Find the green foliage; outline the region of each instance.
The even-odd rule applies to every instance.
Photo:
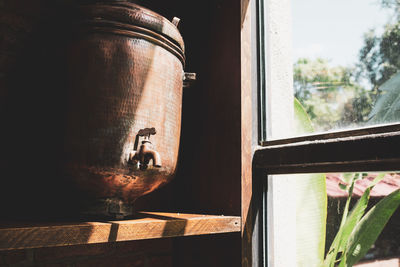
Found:
[[[391,78],[398,81],[396,74],[400,69],[400,0],[380,0],[381,7],[390,9],[393,13],[392,19],[385,25],[383,33],[379,34],[372,29],[364,33],[364,42],[359,52],[359,59],[354,68],[339,66],[330,66],[328,60],[319,58],[314,60],[303,58],[298,60],[294,65],[294,90],[295,96],[304,107],[317,131],[324,131],[339,128],[343,128],[396,121],[400,121],[400,102],[394,95],[399,95],[400,88],[393,81],[389,82]]]
[[[301,245],[296,247],[296,258],[298,267],[319,266],[324,259],[326,227],[327,207],[326,178],[325,174],[305,174],[296,176],[296,243]],[[295,133],[299,135],[313,132],[314,130],[310,120],[305,110],[297,99],[294,100],[294,109]],[[309,253],[313,251],[316,253]]]
[[[363,35],[364,40],[364,46],[360,49],[359,54],[359,61],[357,64],[356,80],[363,78],[367,79],[372,86],[371,90],[375,92],[380,83],[380,66],[382,63],[382,57],[379,49],[380,39],[376,35],[374,30],[370,30]]]
[[[347,178],[351,177],[350,186],[347,191],[348,192],[348,196],[340,227],[336,236],[330,247],[325,260],[324,266],[334,267],[337,260],[338,252],[343,256],[339,259],[340,265],[347,266],[346,263],[348,258],[346,255],[349,249],[349,240],[355,235],[359,235],[359,230],[355,230],[362,218],[367,207],[372,188],[383,179],[386,173],[379,174],[370,184],[356,204],[348,216],[348,211],[354,186],[356,180],[363,177],[361,173],[355,173],[351,174],[348,174]],[[363,248],[364,247],[368,246],[365,252],[357,261],[362,258],[375,241],[383,228],[378,232],[371,233],[367,232],[363,233],[376,237],[371,244],[362,243]],[[383,220],[380,223],[386,224],[387,221]]]
[[[294,101],[294,111],[295,117],[294,121],[295,125],[295,133],[298,135],[315,132],[310,119],[306,111],[299,101],[295,98]]]
[[[351,184],[348,191],[348,196],[342,217],[341,223],[337,234],[336,235],[334,240],[327,254],[325,261],[325,266],[334,267],[337,256],[340,251],[345,245],[346,240],[345,237],[345,233],[348,232],[348,222],[347,217],[349,209],[350,202],[354,187],[355,178],[355,174],[351,179]]]
[[[395,122],[400,121],[400,73],[398,73],[387,81],[380,87],[381,93],[379,97],[376,102],[374,107],[370,114],[370,119],[369,123],[372,124],[382,123]]]
[[[294,90],[295,96],[304,107],[314,126],[317,131],[323,131],[350,126],[353,124],[359,124],[366,121],[372,106],[372,99],[369,92],[355,82],[354,73],[353,69],[340,66],[333,67],[329,66],[328,60],[319,58],[315,60],[303,58],[297,61],[294,65]]]
[[[372,86],[371,94],[374,106],[369,115],[369,119],[368,124],[373,124],[395,122],[400,121],[400,76],[399,72],[400,68],[400,0],[381,0],[381,7],[388,8],[395,13],[394,19],[385,25],[384,31],[379,37],[372,29],[364,35],[364,44],[360,51],[357,75],[358,78],[363,77],[368,79]]]
[[[372,86],[372,90],[376,95],[380,93],[378,89],[380,85],[381,85],[396,73],[400,68],[400,51],[398,47],[400,43],[400,21],[393,24],[387,24],[385,27],[384,32],[381,36],[377,36],[374,30],[371,30],[364,35],[364,46],[360,49],[359,56],[359,62],[357,66],[358,70],[357,71],[358,78],[363,77],[369,80]]]
[[[359,53],[359,62],[357,65],[357,79],[364,78],[369,81],[374,95],[373,100],[374,100],[379,96],[380,92],[378,88],[388,80],[396,73],[400,70],[400,51],[399,47],[400,43],[400,0],[381,0],[380,3],[382,8],[387,8],[393,12],[393,18],[385,25],[383,34],[379,35],[372,29],[364,34],[364,44]]]
[[[300,245],[296,245],[296,266],[301,267],[319,266],[323,262],[325,250],[326,223],[327,217],[327,203],[326,180],[326,174],[296,174],[296,243]]]
[[[312,92],[319,90],[322,92],[333,91],[339,87],[343,86],[350,85],[351,71],[350,69],[343,67],[329,67],[328,60],[317,58],[316,60],[312,60],[304,58],[297,61],[294,65],[294,86],[296,97],[302,99],[308,98]]]
[[[381,232],[392,215],[398,207],[400,203],[400,190],[396,190],[382,200],[367,212],[367,213],[356,225],[347,241],[346,248],[343,254],[342,260],[339,266],[352,266],[360,260],[366,254],[369,249],[375,242]]]
[[[385,197],[365,214],[368,204],[372,188],[384,178],[385,173],[378,174],[349,213],[349,209],[356,180],[361,179],[366,175],[363,173],[345,173],[343,176],[343,183],[349,185],[342,188],[347,191],[348,195],[339,229],[328,251],[324,261],[324,255],[326,228],[327,202],[326,183],[326,178],[324,174],[312,174],[300,175],[296,180],[296,241],[299,245],[296,252],[297,260],[297,266],[314,266],[333,267],[338,265],[340,267],[351,267],[361,259],[375,242],[390,218],[400,204],[400,190],[396,190],[391,194]],[[299,102],[295,100],[294,117],[296,124],[297,135],[312,132],[313,128],[304,109]]]
[[[364,34],[364,43],[359,52],[359,61],[354,69],[339,66],[331,68],[328,61],[323,59],[312,60],[303,58],[298,60],[294,65],[294,85],[295,97],[299,100],[295,102],[295,117],[297,134],[312,132],[313,126],[318,132],[335,128],[355,125],[400,122],[400,0],[381,0],[381,6],[393,10],[394,14],[393,19],[385,25],[384,32],[379,36],[373,29]],[[326,195],[325,175],[300,175],[296,184],[298,197],[297,214],[298,229],[297,241],[299,245],[297,249],[298,266],[348,267],[353,265],[363,258],[380,234],[388,221],[400,204],[400,190],[395,191],[384,198],[366,213],[371,190],[386,174],[380,174],[370,184],[351,211],[349,210],[353,189],[357,179],[362,179],[365,174],[359,173],[344,174],[344,182],[339,186],[349,194],[347,199],[339,229],[324,259],[322,249],[325,245],[326,209],[326,196],[321,197],[321,191]],[[307,226],[307,215],[309,222]]]

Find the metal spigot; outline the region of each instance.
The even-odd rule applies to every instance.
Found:
[[[139,168],[142,170],[146,170],[151,159],[154,165],[152,166],[160,168],[162,166],[161,162],[161,158],[158,152],[154,149],[153,145],[150,140],[150,136],[156,134],[155,128],[146,128],[139,131],[136,137],[134,149],[130,154],[128,162],[132,164],[139,162]],[[138,142],[140,137],[144,137],[144,140],[142,140],[139,150],[137,150]]]

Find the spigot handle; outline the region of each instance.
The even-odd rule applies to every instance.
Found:
[[[139,161],[141,170],[146,170],[150,160],[152,159],[154,167],[161,167],[161,159],[159,154],[153,147],[150,141],[150,136],[156,134],[156,130],[153,126],[153,128],[147,128],[139,130],[136,136],[135,141],[134,147],[133,151],[129,154],[129,158],[128,163],[132,164]],[[144,137],[144,141],[143,139],[139,151],[138,149],[139,137]]]
[[[137,135],[140,136],[147,136],[149,137],[150,135],[154,135],[156,134],[156,130],[153,126],[153,128],[147,128],[139,130],[139,131]]]
[[[156,134],[156,130],[153,126],[152,128],[148,128],[140,129],[137,134],[135,138],[134,148],[135,152],[138,148],[139,142],[139,137],[145,137],[145,139],[149,140],[150,136]]]

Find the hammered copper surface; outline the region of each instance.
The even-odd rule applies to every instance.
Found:
[[[79,25],[81,31],[71,43],[68,50],[69,109],[66,140],[67,162],[67,171],[80,189],[88,192],[96,198],[121,200],[125,203],[131,203],[137,198],[152,191],[171,180],[175,172],[178,154],[180,133],[183,67],[183,57],[179,58],[163,47],[141,36],[155,27],[158,32],[173,32],[172,40],[178,39],[182,48],[182,39],[176,37],[179,33],[170,22],[155,16],[153,13],[135,5],[118,3],[118,5],[101,5],[85,6],[83,10],[88,19]],[[162,159],[162,166],[154,166],[154,160],[147,169],[139,168],[134,164],[129,164],[129,156],[134,149],[135,144],[139,131],[146,128],[155,128],[157,133],[148,138]],[[127,25],[112,24],[108,20],[113,18],[131,23]],[[149,27],[141,30],[140,36],[135,28],[128,28],[133,24]],[[183,51],[173,46],[177,54]],[[153,31],[151,37],[157,37],[157,32]]]
[[[179,32],[175,25],[156,13],[131,3],[119,1],[76,6],[62,15],[53,12],[41,17],[39,12],[34,16],[21,13],[17,7],[11,11],[0,9],[2,26],[0,32],[3,37],[0,41],[0,78],[1,116],[3,127],[1,142],[3,149],[1,164],[2,178],[11,189],[4,199],[11,199],[17,190],[24,202],[40,199],[34,206],[38,208],[50,199],[63,199],[69,197],[80,205],[86,201],[90,203],[106,203],[119,206],[111,212],[109,206],[99,213],[130,213],[121,206],[133,203],[138,197],[151,192],[170,181],[175,174],[179,148],[184,56],[184,45]],[[155,133],[147,136],[138,135],[140,131],[154,128]],[[41,30],[33,30],[36,21],[42,21]],[[132,157],[136,152],[142,156]]]

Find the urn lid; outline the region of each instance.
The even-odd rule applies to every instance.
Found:
[[[122,28],[126,30],[139,31],[144,35],[148,35],[156,39],[173,48],[182,56],[184,62],[184,44],[183,39],[176,25],[175,21],[179,21],[179,19],[174,19],[173,22],[153,11],[131,2],[125,1],[105,0],[91,4],[85,4],[80,6],[80,14],[87,20],[91,20],[97,23],[113,23],[114,27]]]

